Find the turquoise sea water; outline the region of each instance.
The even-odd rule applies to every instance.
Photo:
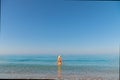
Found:
[[[1,55],[0,58],[0,78],[47,78],[56,78],[58,77],[58,73],[57,58],[58,55],[52,55],[48,54],[50,55]],[[104,80],[111,80],[109,79],[118,80],[119,70],[119,56],[117,55],[97,55],[91,55],[85,54],[87,55],[62,55],[63,61],[63,65],[61,69],[61,74],[63,78],[75,76],[77,77],[84,76],[93,76],[106,78],[108,78]]]

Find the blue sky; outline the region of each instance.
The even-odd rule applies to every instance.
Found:
[[[75,53],[79,54],[84,53],[90,53],[88,54],[95,53],[99,54],[102,53],[118,53],[119,44],[120,38],[120,2],[98,2],[90,1],[92,2],[86,1],[87,2],[82,1],[78,1],[50,0],[2,0],[2,4],[1,11],[2,11],[1,22],[0,44],[0,54],[21,54],[30,53],[30,54],[34,53],[38,54],[47,53],[62,53],[66,54]]]

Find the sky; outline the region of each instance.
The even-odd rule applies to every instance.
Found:
[[[106,53],[110,54],[114,54],[119,52],[120,36],[120,2],[100,1],[78,1],[58,0],[1,0],[1,22],[0,43],[0,54],[52,54],[57,54],[55,53],[62,54],[93,54],[91,53],[100,54],[106,54]]]

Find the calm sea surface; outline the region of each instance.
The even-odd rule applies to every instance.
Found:
[[[74,78],[76,77],[76,80],[77,80],[78,77],[96,77],[103,78],[103,80],[118,80],[119,72],[119,56],[117,55],[87,55],[89,54],[83,55],[62,55],[63,61],[63,65],[60,70],[58,69],[57,62],[57,56],[59,55],[52,55],[48,54],[50,55],[1,55],[0,58],[0,78],[53,78],[57,79],[60,76],[66,79],[71,77]]]

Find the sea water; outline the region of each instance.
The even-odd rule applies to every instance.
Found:
[[[61,68],[60,73],[57,64],[57,56],[59,55],[49,54],[42,54],[36,55],[32,54],[30,55],[1,55],[0,58],[0,78],[24,78],[28,79],[29,78],[34,79],[38,79],[49,78],[58,79],[59,74],[60,75],[62,79],[68,79],[68,80],[72,79],[77,80],[81,80],[84,78],[87,80],[86,77],[89,78],[101,78],[101,80],[118,80],[119,78],[119,55],[103,54],[93,54],[95,55],[87,54],[79,54],[75,55],[71,54],[61,55],[63,60],[63,64]]]

